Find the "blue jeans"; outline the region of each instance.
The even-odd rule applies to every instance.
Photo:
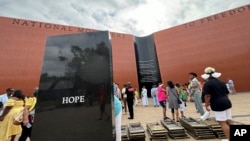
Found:
[[[201,99],[201,95],[199,94],[194,94],[194,99],[196,107],[197,108],[199,113],[200,113],[201,117],[204,113],[204,111]]]
[[[159,105],[158,102],[158,97],[157,96],[153,96],[153,102],[154,106],[158,106]]]

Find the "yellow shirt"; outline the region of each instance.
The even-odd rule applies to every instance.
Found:
[[[30,106],[29,111],[32,111],[33,110],[35,106],[37,101],[36,97],[32,97],[28,98],[25,98],[25,106],[29,106],[29,108]]]
[[[135,98],[139,98],[139,94],[136,90],[134,93],[135,94]]]

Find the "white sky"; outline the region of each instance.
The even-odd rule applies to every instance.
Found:
[[[157,31],[169,28],[218,13],[245,5],[250,4],[250,0],[0,0],[0,16],[17,18],[37,21],[60,24],[82,27],[100,30],[107,30],[115,32],[131,34],[138,36],[145,36]]]

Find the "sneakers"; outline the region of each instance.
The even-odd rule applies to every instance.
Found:
[[[209,116],[211,114],[207,111],[199,118],[203,121],[205,121]]]

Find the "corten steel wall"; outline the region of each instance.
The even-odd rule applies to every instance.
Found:
[[[113,81],[119,84],[119,88],[122,89],[123,85],[128,82],[131,82],[131,84],[134,88],[138,88],[138,79],[137,75],[136,62],[134,44],[133,37],[132,35],[124,34],[125,35],[113,37],[111,40],[112,40],[112,51],[113,71],[114,69],[113,76]]]
[[[221,80],[226,81],[228,77],[234,80],[236,90],[241,91],[249,91],[250,87],[249,83],[250,77],[250,37],[250,5],[248,5],[221,13],[172,28],[158,32],[154,34],[155,41],[160,67],[161,76],[164,83],[168,80],[172,80],[175,82],[180,82],[183,84],[188,82],[188,73],[192,71],[197,72],[200,81],[202,81],[200,75],[204,72],[204,68],[210,66],[215,67],[217,71],[222,72]]]
[[[12,18],[0,17],[0,58],[0,94],[5,93],[5,89],[9,87],[18,88],[22,89],[26,95],[30,95],[35,87],[38,86],[41,70],[45,47],[46,37],[50,35],[57,35],[74,33],[81,32],[93,32],[98,30],[84,28],[80,27],[75,27],[34,21],[19,19]],[[133,43],[132,36],[126,35],[127,38],[121,38],[125,35],[118,33],[111,32],[111,35],[113,43],[117,45],[121,42],[121,51],[117,51],[118,54],[122,52],[127,54],[125,56],[121,55],[116,61],[116,56],[113,57],[114,62],[114,66],[125,66],[129,64],[124,60],[128,59],[132,65],[130,67],[126,67],[126,71],[130,74],[127,78],[132,78],[128,81],[134,82],[136,86],[138,85],[136,73],[136,67],[133,63],[134,54],[133,49]],[[114,73],[114,77],[118,82],[122,82],[126,79],[121,78],[122,81],[119,80],[119,76],[115,76],[121,73],[116,71],[122,69],[114,67],[113,69]],[[122,43],[128,44],[127,48],[123,48],[124,46]],[[115,64],[117,60],[119,64]],[[114,48],[115,51],[119,49]],[[126,40],[130,42],[126,43]],[[124,61],[118,61],[123,59]],[[124,65],[120,63],[125,63]]]

